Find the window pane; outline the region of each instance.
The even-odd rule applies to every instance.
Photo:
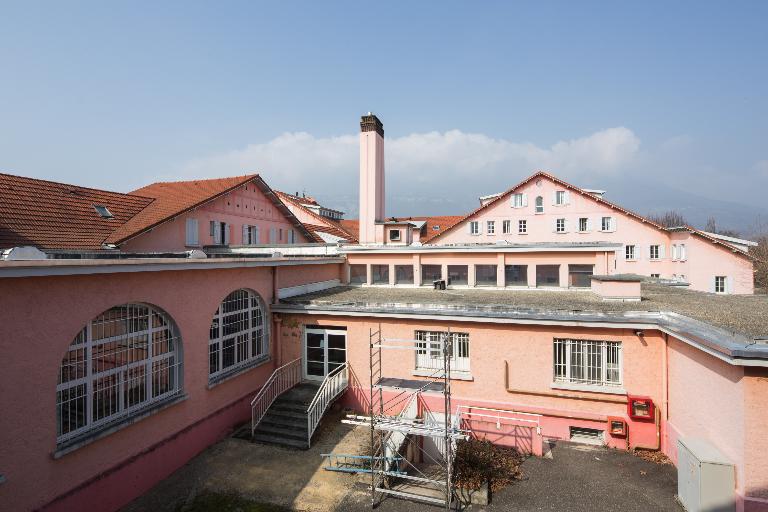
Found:
[[[372,281],[373,284],[389,284],[389,265],[371,265]]]
[[[505,265],[505,282],[506,286],[527,286],[527,273],[528,269],[527,265]]]
[[[573,264],[569,266],[569,287],[578,287],[587,288],[591,287],[591,280],[590,278],[593,274],[594,265],[587,265]]]
[[[367,283],[367,272],[366,265],[362,264],[354,264],[350,266],[350,284],[363,284]]]
[[[396,284],[413,284],[414,280],[413,269],[413,265],[396,265],[395,270]]]
[[[441,275],[442,269],[441,265],[421,265],[422,275],[422,284],[432,284],[433,281],[442,279]]]
[[[450,285],[468,285],[468,265],[448,265],[448,280]]]
[[[536,265],[536,287],[556,286],[560,286],[559,275],[559,265]]]
[[[497,286],[497,265],[475,265],[476,282],[476,286]]]

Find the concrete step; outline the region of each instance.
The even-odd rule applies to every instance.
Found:
[[[306,433],[307,429],[307,419],[299,420],[290,418],[288,419],[277,417],[270,417],[268,413],[261,421],[258,426],[269,425],[275,428],[281,428],[292,431],[300,431]]]
[[[306,429],[300,430],[287,429],[281,426],[275,426],[262,423],[257,426],[256,434],[264,434],[289,439],[303,441],[307,441],[307,436]]]
[[[266,416],[280,417],[280,418],[301,420],[306,423],[307,416],[306,412],[295,412],[291,410],[283,410],[276,408],[273,405],[268,411]]]
[[[307,405],[281,401],[278,400],[273,403],[269,410],[272,410],[297,413],[306,415]]]
[[[257,431],[253,437],[253,441],[269,444],[279,445],[281,446],[305,450],[309,448],[306,438],[300,440],[263,433]]]

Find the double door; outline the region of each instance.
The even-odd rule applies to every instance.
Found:
[[[316,327],[306,327],[304,341],[304,377],[308,380],[322,381],[327,375],[346,361],[346,330]]]

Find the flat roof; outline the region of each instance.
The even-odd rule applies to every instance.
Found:
[[[501,241],[493,243],[470,243],[433,245],[429,244],[423,245],[363,245],[343,246],[339,251],[343,253],[356,254],[409,253],[426,252],[440,252],[444,253],[467,252],[588,252],[614,251],[623,245],[619,243],[609,242],[548,242],[526,243],[509,243],[505,241]]]
[[[606,324],[611,323],[621,324],[631,327],[655,325],[667,332],[690,338],[720,352],[726,352],[731,357],[749,357],[768,358],[768,345],[761,338],[768,337],[768,295],[719,295],[694,291],[652,282],[643,282],[641,286],[642,301],[638,302],[605,301],[590,291],[449,289],[442,291],[429,288],[367,287],[338,287],[293,297],[274,307],[275,311],[290,312],[320,310],[340,312],[376,313],[380,316],[406,316],[425,315],[504,319],[534,323],[570,322]]]

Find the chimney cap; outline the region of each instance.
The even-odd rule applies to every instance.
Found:
[[[360,125],[361,129],[361,132],[366,132],[375,131],[383,137],[384,133],[383,124],[375,114],[368,112],[368,114],[361,117]]]

